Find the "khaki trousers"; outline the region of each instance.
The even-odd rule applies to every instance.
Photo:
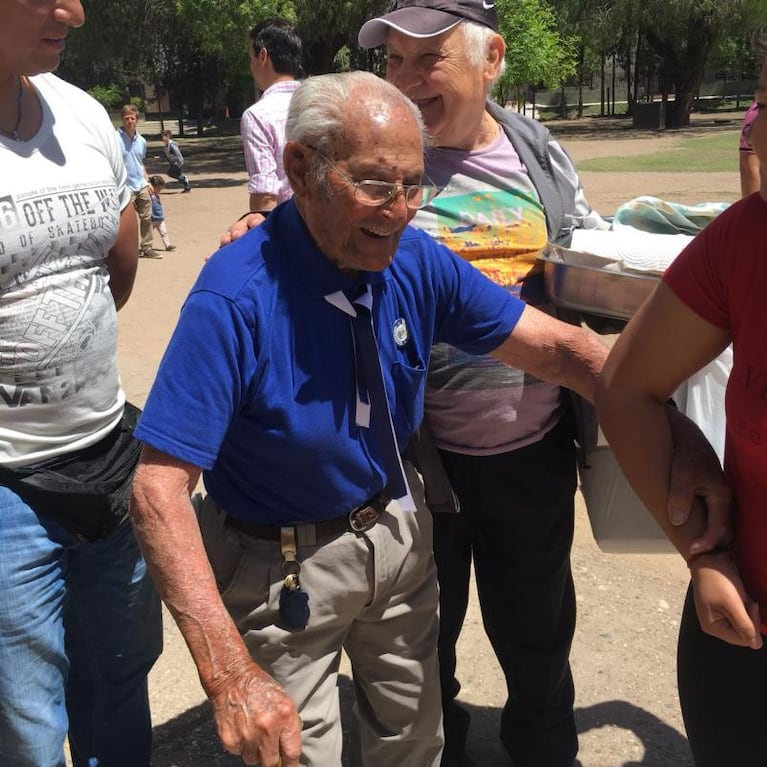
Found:
[[[149,187],[145,186],[139,192],[131,191],[131,200],[137,212],[139,220],[139,230],[140,238],[139,251],[144,254],[151,252],[153,248],[152,223],[151,220],[151,201],[149,193]]]
[[[310,767],[341,767],[342,736],[338,688],[338,672],[342,648],[348,654],[353,668],[355,692],[353,764],[360,767],[438,767],[443,743],[437,655],[438,596],[430,514],[423,504],[419,481],[408,473],[419,507],[417,512],[403,512],[393,501],[374,527],[362,534],[349,533],[299,549],[301,587],[309,594],[310,620],[304,632],[290,633],[277,626],[279,598],[283,580],[278,542],[258,540],[225,524],[225,516],[209,498],[201,506],[200,521],[203,537],[225,603],[255,660],[283,685],[296,704],[304,726],[301,764]]]

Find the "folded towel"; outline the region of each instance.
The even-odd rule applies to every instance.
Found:
[[[592,254],[604,258],[608,262],[613,262],[612,267],[624,270],[662,274],[671,262],[693,238],[689,235],[677,234],[654,234],[626,226],[609,231],[576,229],[573,233],[570,249]]]
[[[618,208],[614,216],[614,228],[625,225],[644,231],[660,234],[696,234],[728,206],[726,202],[705,202],[690,206],[666,201],[650,196],[642,196],[631,200]]]

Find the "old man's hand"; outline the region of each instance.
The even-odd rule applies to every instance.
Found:
[[[706,527],[702,535],[692,542],[687,553],[688,557],[730,542],[732,536],[731,525],[733,495],[724,475],[716,453],[698,427],[674,407],[667,406],[666,411],[671,429],[674,448],[670,479],[667,510],[670,522],[676,526],[682,526],[687,521],[697,499],[702,502],[706,513]]]
[[[225,749],[229,752],[240,756],[245,764],[267,767],[298,767],[301,748],[301,733],[302,725],[294,704],[280,685],[270,676],[253,665],[236,674],[221,690],[210,697],[219,737]]]

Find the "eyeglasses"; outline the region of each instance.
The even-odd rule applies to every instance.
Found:
[[[340,175],[354,188],[354,200],[360,204],[372,207],[377,207],[385,205],[395,199],[399,194],[403,194],[407,208],[411,210],[417,210],[428,206],[435,197],[442,191],[442,187],[431,184],[402,184],[398,182],[388,182],[370,179],[356,180],[346,172],[331,159],[317,148],[310,145],[305,146],[318,154]]]

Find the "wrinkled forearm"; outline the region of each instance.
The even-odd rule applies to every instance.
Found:
[[[595,391],[598,379],[609,350],[606,345],[599,340],[597,336],[587,330],[573,326],[573,339],[560,345],[557,349],[557,356],[561,369],[561,374],[557,382],[561,385],[573,390],[590,402],[594,402]]]
[[[541,379],[572,389],[589,401],[593,403],[596,383],[609,350],[596,335],[586,329],[565,323],[529,306],[527,306],[510,336],[492,354],[507,364],[517,367]]]
[[[208,697],[212,697],[252,661],[236,628],[221,600],[203,543],[186,484],[168,480],[160,467],[139,464],[134,481],[131,508],[132,523],[152,577],[162,598],[180,629],[196,665],[203,686]]]

